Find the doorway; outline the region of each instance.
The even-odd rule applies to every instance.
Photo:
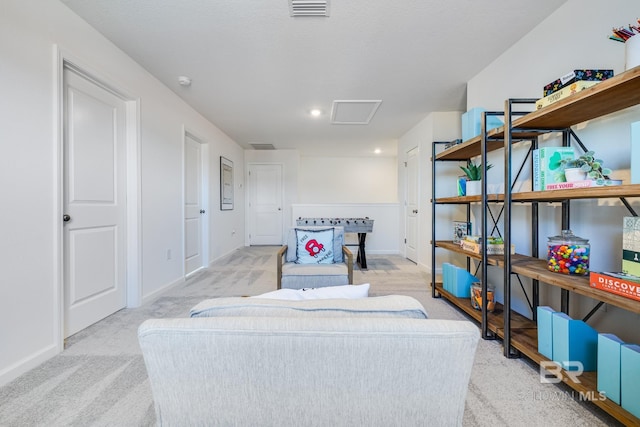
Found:
[[[122,96],[75,68],[65,65],[63,69],[63,116],[62,171],[63,301],[63,338],[68,337],[96,322],[125,307],[127,303],[127,105]]]
[[[283,186],[282,176],[283,170],[282,164],[248,164],[249,217],[249,245],[281,245],[283,241],[283,212],[282,208]]]
[[[419,176],[418,172],[419,168],[419,149],[416,147],[407,152],[406,156],[406,208],[405,253],[406,258],[414,262],[418,263],[418,251],[417,247],[419,224]]]
[[[208,145],[194,135],[185,131],[184,138],[184,232],[185,276],[188,276],[206,266],[208,258],[207,250],[208,246],[208,190]]]

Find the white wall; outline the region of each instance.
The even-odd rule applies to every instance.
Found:
[[[61,351],[62,347],[59,313],[62,287],[59,255],[61,220],[58,214],[60,197],[57,124],[56,74],[55,45],[76,58],[99,76],[138,98],[140,103],[140,165],[142,294],[147,297],[183,279],[182,199],[183,163],[182,157],[183,129],[187,129],[209,144],[211,171],[209,216],[211,235],[210,259],[215,259],[242,245],[244,232],[244,192],[237,186],[235,210],[222,212],[218,208],[218,159],[221,154],[235,162],[237,181],[242,182],[244,158],[242,149],[216,127],[198,114],[173,93],[57,0],[3,0],[0,18],[0,91],[2,95],[0,137],[1,144],[0,167],[3,209],[0,214],[0,225],[2,229],[0,303],[0,385]],[[234,237],[224,234],[229,229],[243,230]],[[172,249],[173,260],[166,260],[166,249]]]
[[[432,269],[431,248],[432,227],[431,223],[432,213],[431,205],[432,193],[432,142],[437,141],[451,141],[460,137],[461,131],[460,112],[437,112],[429,115],[400,138],[398,146],[398,189],[401,207],[399,217],[399,244],[404,254],[405,225],[406,226],[404,205],[406,201],[406,177],[404,164],[408,152],[415,148],[419,149],[418,172],[418,187],[419,197],[418,220],[418,265],[429,273]],[[455,186],[445,186],[446,183],[455,182],[455,176],[459,175],[457,165],[440,162],[437,167],[438,175],[436,193],[438,197],[455,195]],[[436,225],[450,224],[452,215],[457,215],[459,209],[446,206],[441,206],[436,209],[437,221]],[[437,254],[436,265],[450,261],[452,254],[440,250]],[[443,229],[438,229],[437,239],[447,239],[445,235],[439,234],[450,229],[448,225]],[[460,219],[465,220],[463,215]]]
[[[306,156],[302,155],[300,159],[299,181],[300,203],[394,203],[398,202],[397,193],[397,172],[396,157],[332,157]]]
[[[299,154],[297,150],[246,150],[245,153],[246,170],[248,171],[249,164],[281,164],[283,168],[283,219],[283,242],[286,235],[286,230],[292,225],[289,221],[292,216],[292,204],[299,202],[298,189],[299,184],[298,181],[300,158]],[[248,217],[245,229],[245,245],[250,245],[249,241]],[[245,175],[245,182],[249,182],[248,176]],[[248,215],[252,214],[247,209]],[[248,198],[248,191],[246,193]]]
[[[307,155],[300,155],[297,150],[246,150],[245,155],[246,166],[253,163],[282,164],[284,173],[284,210],[283,239],[289,228],[295,224],[295,219],[302,216],[345,217],[360,217],[368,216],[376,221],[375,230],[367,239],[371,253],[398,253],[397,236],[397,212],[390,214],[390,206],[397,210],[397,168],[395,156],[365,157],[332,157]],[[249,244],[248,233],[244,243]],[[354,236],[347,235],[350,240]]]
[[[490,109],[503,110],[504,99],[521,97],[530,98],[542,97],[542,87],[547,83],[575,68],[611,68],[617,74],[624,70],[624,45],[607,39],[612,27],[625,25],[637,18],[638,0],[612,0],[606,4],[593,0],[569,0],[564,6],[516,43],[499,58],[468,82],[468,108],[480,106]],[[592,247],[591,269],[595,271],[619,270],[621,261],[621,235],[622,217],[629,214],[616,200],[588,200],[572,202],[571,227],[577,235],[590,239]],[[640,108],[634,107],[604,118],[592,120],[577,127],[577,133],[587,147],[594,150],[615,171],[612,177],[628,180],[630,137],[630,122],[640,120]],[[611,306],[594,315],[590,323],[600,330],[619,333],[621,338],[640,342],[640,332],[631,327],[640,320],[639,316]],[[527,206],[514,205],[512,229],[517,250],[526,254],[530,244],[530,217]],[[546,236],[559,234],[559,207],[541,204],[540,246],[546,250]],[[593,300],[572,295],[572,316],[581,318],[597,303]],[[559,309],[559,292],[557,288],[541,285],[542,303]],[[502,160],[501,152],[496,152],[488,159],[497,166],[490,171],[488,183],[500,181]],[[515,306],[525,314],[529,311],[515,280],[513,290],[517,299]],[[489,276],[489,282],[502,283],[501,272]],[[527,167],[525,183],[520,186],[528,191],[530,171]],[[560,144],[556,137],[546,139],[546,144]],[[640,201],[629,199],[636,210],[640,208]],[[514,153],[514,158],[523,158],[523,149]]]
[[[374,220],[373,232],[367,234],[365,241],[366,254],[398,254],[400,249],[397,240],[399,217],[399,205],[395,203],[322,203],[318,204],[296,204],[292,206],[292,217],[289,226],[296,225],[296,218],[363,218],[367,217]],[[358,246],[358,238],[356,233],[347,233],[345,240],[347,245]],[[351,248],[355,255],[358,248]]]

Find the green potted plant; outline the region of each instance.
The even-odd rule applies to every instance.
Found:
[[[611,169],[603,167],[603,160],[595,158],[595,151],[589,151],[574,159],[563,159],[559,162],[562,164],[565,177],[567,182],[583,180],[591,180],[596,181],[596,185],[604,185],[612,171]]]
[[[481,193],[482,167],[482,163],[474,164],[473,162],[469,162],[466,166],[459,166],[464,172],[467,178],[466,187],[466,195],[477,195]],[[493,165],[488,163],[485,169],[489,170]]]

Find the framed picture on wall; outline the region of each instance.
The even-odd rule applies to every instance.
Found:
[[[233,162],[221,156],[220,159],[220,210],[232,210],[234,201],[233,172]]]

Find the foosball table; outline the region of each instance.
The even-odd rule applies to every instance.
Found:
[[[361,218],[304,218],[300,217],[296,221],[297,226],[324,226],[339,226],[343,227],[345,233],[358,233],[358,243],[357,262],[360,266],[361,269],[367,269],[367,265],[365,247],[366,234],[372,232],[374,220],[367,218],[369,217]]]

